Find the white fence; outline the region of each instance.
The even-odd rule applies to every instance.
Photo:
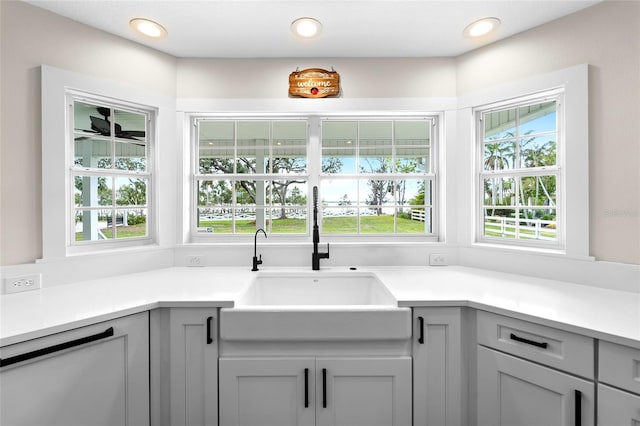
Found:
[[[546,240],[557,240],[556,221],[551,220],[533,219],[518,219],[500,216],[486,216],[484,224],[484,234],[511,238]]]
[[[425,221],[425,210],[411,210],[411,219],[423,222]]]

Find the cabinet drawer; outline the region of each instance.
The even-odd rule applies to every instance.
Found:
[[[601,340],[599,348],[599,374],[600,381],[635,393],[640,394],[640,349],[630,347],[616,344]]]
[[[529,322],[482,311],[478,311],[477,320],[477,335],[478,343],[490,347],[587,378],[594,378],[594,346],[593,339],[584,336]]]

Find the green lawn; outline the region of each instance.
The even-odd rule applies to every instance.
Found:
[[[147,236],[146,224],[142,222],[142,224],[133,225],[129,226],[117,226],[117,239],[123,238],[142,237]],[[113,238],[112,227],[100,229],[107,239]],[[76,241],[83,241],[83,232],[76,232]]]
[[[394,232],[393,216],[383,215],[379,216],[361,216],[361,234],[390,234]],[[357,234],[357,217],[327,217],[322,220],[323,234]],[[308,231],[306,219],[299,219],[288,218],[273,220],[271,233],[278,234],[304,234]],[[398,218],[398,233],[409,234],[419,234],[424,232],[424,223],[404,218]],[[117,226],[117,238],[143,237],[147,235],[145,224],[128,226]],[[212,227],[215,234],[232,234],[232,220],[223,221],[201,220],[200,227]],[[256,231],[255,220],[236,220],[236,234],[252,234]],[[112,228],[106,228],[101,230],[106,238],[112,238]],[[82,241],[82,232],[76,232],[76,241]]]
[[[357,231],[357,217],[325,217],[322,223],[323,234],[355,234]],[[366,234],[386,234],[393,233],[393,216],[384,216],[365,216],[361,217],[361,233]],[[274,219],[271,232],[275,234],[290,234],[294,233],[303,234],[307,232],[305,219],[293,219],[289,218],[285,219]],[[398,218],[398,233],[424,233],[424,223],[402,218]],[[200,220],[200,227],[212,227],[214,233],[232,233],[232,223],[230,220],[226,221],[216,221]],[[254,220],[236,220],[236,233],[254,233],[256,230]]]

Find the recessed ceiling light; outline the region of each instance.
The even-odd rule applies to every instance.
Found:
[[[500,24],[500,19],[493,17],[489,17],[478,20],[468,25],[465,29],[463,33],[467,37],[475,38],[483,36],[491,32],[497,28]]]
[[[161,25],[155,22],[148,19],[142,18],[134,18],[129,23],[131,28],[140,33],[146,36],[154,38],[158,38],[165,37],[167,33],[166,29]]]
[[[311,38],[315,36],[321,31],[322,25],[319,21],[313,18],[307,17],[303,17],[297,19],[292,22],[291,27],[292,32],[296,35],[302,37],[307,38]]]

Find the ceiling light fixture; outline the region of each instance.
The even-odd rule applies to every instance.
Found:
[[[129,22],[130,27],[136,31],[146,36],[154,38],[160,38],[164,37],[168,34],[165,28],[161,25],[155,22],[145,18],[134,18]]]
[[[489,17],[478,20],[468,25],[465,29],[463,33],[467,37],[475,38],[483,36],[493,31],[499,26],[501,21],[497,18],[493,17]]]
[[[297,19],[292,22],[291,27],[292,32],[296,35],[305,38],[310,38],[314,37],[319,33],[322,28],[322,24],[317,20],[313,18],[307,17],[303,17]]]

